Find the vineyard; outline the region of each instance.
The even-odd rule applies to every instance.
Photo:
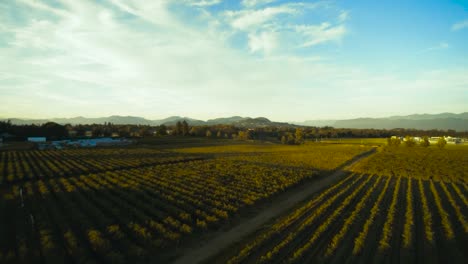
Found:
[[[218,256],[216,262],[239,263],[463,263],[468,257],[466,246],[468,242],[468,223],[466,217],[468,211],[467,194],[468,151],[463,149],[451,149],[443,150],[417,148],[413,149],[385,149],[358,164],[347,177],[309,200],[292,212],[258,232],[235,250],[230,249]]]
[[[468,148],[464,146],[460,146],[441,150],[434,148],[385,148],[380,151],[378,155],[374,155],[354,168],[354,171],[364,173],[384,175],[410,177],[419,179],[428,180],[432,179],[438,181],[453,181],[464,184],[468,179]]]
[[[364,151],[371,149],[370,147],[346,145],[313,145],[291,146],[266,145],[254,146],[245,145],[223,146],[185,149],[179,151],[192,154],[208,153],[225,154],[227,159],[235,161],[241,161],[279,167],[283,166],[292,167],[298,167],[323,170],[332,170],[342,164],[344,160],[348,160]]]
[[[370,148],[355,146],[344,146],[313,145],[294,148],[287,146],[263,147],[255,146],[215,147],[229,149],[230,151],[206,149],[167,151],[151,149],[90,149],[0,152],[0,263],[143,263],[159,261],[161,256],[167,251],[176,248],[189,238],[213,231],[229,224],[230,220],[240,214],[243,208],[250,207],[306,180],[311,179],[337,167]]]
[[[97,150],[81,149],[76,150],[48,151],[22,151],[0,152],[0,183],[12,183],[27,180],[42,179],[81,174],[103,172],[112,170],[133,168],[151,165],[163,164],[193,160],[200,160],[201,157],[182,155],[176,153],[170,154],[156,150],[150,149],[101,149]]]

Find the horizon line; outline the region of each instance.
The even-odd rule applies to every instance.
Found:
[[[90,119],[105,118],[114,117],[123,117],[142,118],[149,121],[157,121],[173,117],[177,117],[207,122],[209,120],[224,118],[240,117],[245,118],[266,118],[271,121],[274,119],[264,116],[255,116],[257,117],[250,116],[234,115],[215,117],[216,118],[201,119],[187,116],[177,115],[170,115],[166,117],[160,118],[151,118],[143,116],[129,115],[121,115],[113,114],[115,115],[102,116],[90,117],[78,115],[79,116],[65,117],[42,117],[38,118],[24,117],[0,117],[0,119],[5,120],[15,119],[28,120],[40,120],[63,119],[83,118]],[[369,116],[363,116],[348,118],[315,118],[306,119],[302,121],[295,120],[283,121],[284,120],[274,122],[288,122],[292,123],[296,122],[319,121],[330,121],[347,120],[368,118],[373,119],[383,118],[398,117],[402,117],[414,115],[432,115],[449,114],[460,115],[468,112],[468,111],[460,112],[459,113],[451,112],[425,113],[401,114],[371,117]]]

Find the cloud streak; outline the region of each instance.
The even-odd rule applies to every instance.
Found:
[[[330,107],[337,117],[368,112],[364,96],[356,96],[356,86],[360,93],[385,101],[385,97],[416,87],[437,96],[468,84],[465,72],[446,72],[440,75],[417,75],[410,80],[400,78],[396,75],[378,76],[365,70],[322,59],[316,48],[335,47],[337,42],[345,42],[348,30],[347,24],[352,19],[346,10],[329,8],[303,3],[281,3],[274,1],[244,1],[240,7],[223,5],[220,1],[146,1],[128,0],[82,1],[58,0],[59,6],[52,5],[45,1],[22,0],[10,3],[7,9],[0,8],[1,39],[0,90],[2,101],[0,108],[2,115],[27,117],[131,115],[159,118],[171,115],[182,115],[205,119],[224,115],[267,116],[277,120],[291,120],[308,119],[311,113],[331,118]],[[8,19],[9,10],[15,10],[22,21]],[[327,16],[306,20],[313,14],[326,12]],[[459,102],[451,102],[452,107],[468,99],[460,95]],[[419,99],[414,92],[414,100],[424,105]],[[380,111],[388,111],[389,104]]]
[[[437,45],[424,49],[418,52],[418,54],[426,53],[439,50],[444,50],[449,48],[449,44],[445,42],[442,42]]]
[[[468,28],[468,19],[465,20],[461,21],[460,21],[452,25],[451,30],[453,31],[457,31],[462,30]]]

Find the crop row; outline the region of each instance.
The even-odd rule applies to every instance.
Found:
[[[468,179],[468,159],[467,150],[454,148],[441,150],[428,148],[388,148],[382,150],[361,162],[354,168],[355,172],[372,174],[418,178],[425,180],[431,180],[449,182],[455,182],[460,183],[466,186]]]
[[[237,251],[230,254],[224,254],[220,259],[225,261],[226,255],[231,255],[227,261],[231,263],[258,263],[262,262],[275,263],[297,263],[322,262],[330,263],[357,262],[378,262],[387,261],[394,263],[406,258],[413,259],[420,257],[426,252],[433,255],[427,257],[443,262],[450,259],[462,261],[465,247],[464,242],[468,234],[464,213],[468,209],[463,202],[468,190],[461,184],[438,182],[407,177],[369,176],[354,174],[345,179],[292,213],[280,219]],[[421,237],[428,242],[423,245],[424,253],[416,245],[423,242],[415,238]],[[437,228],[434,221],[441,224],[442,228]],[[415,206],[416,200],[421,202],[421,206]]]
[[[22,151],[0,152],[0,183],[11,183],[23,180],[51,178],[61,176],[100,172],[111,170],[127,168],[133,168],[164,163],[198,159],[194,156],[180,155],[173,154],[169,155],[142,149],[140,154],[135,150],[128,153],[129,150],[113,150],[113,152],[98,149],[96,154],[89,150],[38,151]],[[90,155],[86,155],[89,151]]]
[[[16,223],[19,230],[27,230],[34,229],[31,234],[25,234],[20,237],[15,232],[0,238],[0,261],[2,256],[8,260],[26,260],[32,256],[42,256],[45,263],[59,263],[65,259],[70,259],[78,263],[89,260],[101,263],[125,263],[131,261],[153,261],[168,248],[174,248],[183,239],[191,234],[214,228],[226,222],[242,208],[266,198],[315,175],[305,168],[285,168],[281,169],[225,159],[206,160],[131,169],[109,171],[72,177],[56,177],[23,182],[25,184],[11,184],[5,192],[3,200],[14,206],[1,208],[5,214]],[[13,208],[14,213],[6,211]]]
[[[286,166],[305,167],[322,170],[332,170],[344,163],[343,162],[351,159],[357,155],[369,149],[368,147],[352,146],[347,145],[341,146],[326,145],[324,146],[314,146],[314,148],[309,148],[305,146],[299,151],[294,152],[288,151],[283,151],[259,153],[255,153],[255,155],[237,155],[230,158],[234,160],[241,160],[276,166]]]

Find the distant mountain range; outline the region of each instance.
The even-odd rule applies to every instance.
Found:
[[[296,122],[288,123],[271,121],[264,117],[260,117],[254,118],[237,116],[212,119],[205,121],[187,117],[173,116],[164,119],[156,120],[151,120],[140,117],[128,116],[115,116],[96,118],[77,117],[71,118],[31,119],[27,119],[9,118],[13,124],[42,124],[48,122],[55,122],[61,124],[102,124],[108,122],[115,124],[122,125],[126,124],[133,125],[151,125],[155,126],[164,124],[170,126],[175,124],[179,121],[185,120],[191,125],[217,125],[221,124],[232,125],[240,127],[260,127],[275,126],[280,127],[307,126],[318,126],[316,127],[331,126],[337,128],[354,128],[365,129],[369,128],[382,129],[388,129],[399,128],[428,130],[431,129],[451,129],[459,131],[468,131],[468,112],[457,114],[450,113],[432,114],[417,114],[405,116],[394,116],[383,118],[361,118],[342,120],[311,120],[303,122]]]
[[[468,131],[468,112],[457,114],[450,113],[432,114],[417,114],[405,116],[394,116],[383,118],[361,118],[342,120],[311,120],[303,122],[295,122],[294,124],[306,126],[331,126],[337,128],[352,128],[365,129],[369,128],[382,129],[392,129],[396,128],[415,129],[425,130],[436,129],[440,129],[444,130],[451,129],[458,131]]]
[[[22,119],[16,118],[0,119],[4,121],[9,120],[14,124],[20,125],[33,124],[40,125],[49,122],[53,122],[61,124],[70,124],[74,125],[83,124],[83,125],[90,124],[99,124],[110,123],[118,125],[151,125],[155,126],[162,125],[170,126],[174,125],[179,121],[186,121],[191,125],[221,125],[219,124],[234,125],[240,127],[255,127],[278,126],[296,126],[291,124],[279,122],[273,122],[266,118],[262,117],[255,118],[235,116],[231,117],[211,119],[206,121],[190,118],[189,117],[173,116],[164,119],[156,120],[151,120],[140,117],[130,116],[115,116],[95,118],[88,118],[79,116],[81,117],[67,118],[35,119]]]

